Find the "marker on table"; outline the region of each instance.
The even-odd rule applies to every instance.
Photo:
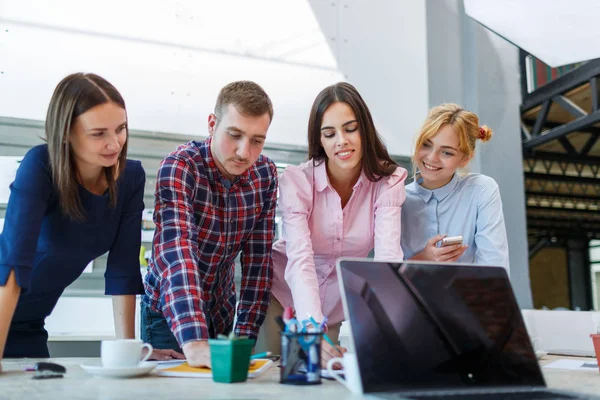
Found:
[[[307,312],[307,315],[309,319],[315,328],[317,328],[320,326],[317,322],[312,316],[311,314]],[[337,350],[337,348],[336,346],[326,333],[323,333],[323,335],[325,339],[333,348]]]
[[[263,353],[258,353],[251,356],[250,358],[251,360],[263,358],[271,355],[273,353],[269,352],[261,352]]]

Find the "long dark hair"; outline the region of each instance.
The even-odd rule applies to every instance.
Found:
[[[77,173],[73,151],[70,145],[69,136],[76,118],[97,105],[113,102],[126,110],[125,103],[122,97],[115,87],[103,78],[97,75],[89,73],[76,73],[68,76],[59,83],[52,96],[48,109],[45,125],[46,139],[48,146],[50,165],[53,182],[58,192],[62,211],[71,219],[75,221],[82,221],[86,218],[79,194],[78,187]],[[110,206],[115,208],[117,201],[117,192],[116,179],[124,169],[126,165],[128,134],[117,163],[112,167],[103,168],[108,187]]]
[[[354,86],[344,81],[325,88],[319,93],[314,102],[311,109],[308,127],[308,147],[309,159],[312,158],[315,166],[327,159],[325,151],[321,144],[321,127],[323,115],[329,106],[336,102],[343,102],[349,105],[355,114],[360,132],[363,152],[362,159],[362,168],[366,176],[370,181],[375,182],[384,177],[390,176],[396,169],[398,165],[392,160],[382,139],[376,130],[371,114],[366,104]]]

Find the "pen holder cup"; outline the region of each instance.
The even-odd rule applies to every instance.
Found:
[[[309,333],[281,332],[281,336],[280,383],[284,384],[305,385],[321,384],[321,347],[322,333]]]
[[[225,340],[215,339],[210,339],[209,342],[211,357],[213,381],[217,382],[228,383],[243,382],[247,380],[248,372],[250,364],[250,357],[256,340],[246,339]]]

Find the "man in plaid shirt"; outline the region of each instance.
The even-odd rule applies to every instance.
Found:
[[[156,225],[152,255],[144,282],[145,292],[142,302],[142,339],[155,347],[182,351],[191,366],[211,366],[207,339],[235,330],[235,334],[256,338],[267,311],[270,298],[272,271],[271,247],[274,236],[277,181],[276,164],[261,154],[273,114],[272,102],[262,88],[254,82],[240,81],[225,86],[219,94],[214,111],[208,118],[209,138],[201,142],[193,141],[180,146],[163,160],[158,171],[155,196],[154,221]],[[234,282],[235,258],[241,250],[242,278],[236,323],[233,327],[236,301]]]

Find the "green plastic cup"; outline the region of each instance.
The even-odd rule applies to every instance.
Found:
[[[210,339],[209,343],[211,355],[212,371],[212,377],[215,382],[229,383],[242,382],[246,381],[250,364],[250,357],[255,343],[255,339],[243,339],[226,340],[214,339]]]

